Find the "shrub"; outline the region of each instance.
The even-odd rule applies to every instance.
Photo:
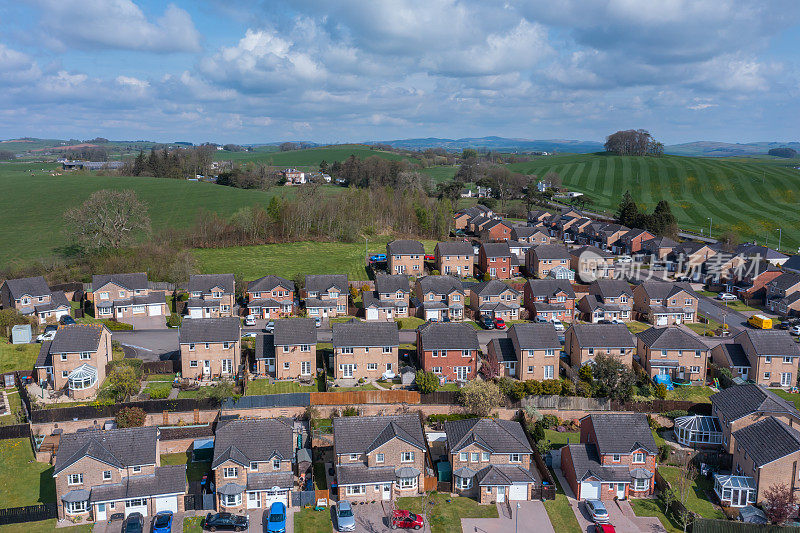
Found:
[[[433,275],[436,276],[440,275],[440,271],[436,269],[435,269],[431,271],[432,276]]]
[[[670,410],[672,411],[668,411],[661,413],[664,416],[668,418],[673,419],[680,417],[687,416],[688,412],[685,410]]]
[[[513,380],[513,381],[507,394],[511,399],[516,400],[521,400],[525,395],[525,384],[517,380]]]
[[[362,285],[361,290],[363,292],[370,292],[371,290],[369,285],[365,283],[365,284]]]
[[[352,298],[356,298],[357,297],[359,293],[357,288],[353,286],[351,286],[349,290],[350,294]]]
[[[358,416],[359,414],[358,408],[357,408],[353,406],[349,406],[345,408],[344,408],[342,412],[342,416],[345,417],[351,417]]]
[[[532,396],[537,395],[541,395],[542,391],[542,386],[540,382],[536,380],[533,379],[525,381],[525,391],[526,395]]]
[[[575,394],[580,397],[591,398],[593,394],[593,390],[592,386],[588,383],[584,381],[579,381],[575,386]]]
[[[662,383],[657,383],[654,389],[654,393],[655,397],[662,400],[666,398],[667,394],[667,390],[666,386]]]
[[[231,397],[237,398],[237,396],[234,392],[234,383],[230,380],[220,380],[216,385],[200,387],[198,394],[198,397],[203,398],[210,398],[215,400],[220,403],[224,400]]]
[[[158,387],[156,388],[148,388],[145,392],[149,395],[151,399],[164,399],[168,398],[171,389],[164,387]]]
[[[669,456],[672,449],[672,447],[666,444],[662,444],[659,448],[658,460],[661,464],[665,462]]]
[[[470,381],[466,386],[461,389],[459,396],[459,401],[462,406],[466,408],[468,412],[472,412],[481,417],[490,415],[500,404],[502,397],[498,385],[492,382]]]
[[[545,436],[545,429],[542,421],[538,421],[529,425],[529,431],[533,440],[537,442],[544,440]]]
[[[542,382],[542,394],[547,395],[557,395],[561,392],[562,388],[562,384],[560,379],[548,379],[543,381]]]
[[[652,384],[648,383],[637,386],[638,391],[638,395],[647,398],[653,396],[654,392]]]
[[[581,366],[578,372],[579,379],[584,382],[591,384],[594,380],[591,365],[586,364],[586,365]]]
[[[166,324],[167,322],[167,326],[175,328],[180,327],[180,326],[182,322],[182,317],[176,313],[172,313],[167,319]]]
[[[475,418],[475,415],[458,413],[454,413],[452,414],[433,414],[428,416],[426,420],[428,424],[440,424],[446,421],[454,421]]]
[[[564,396],[575,396],[576,388],[572,381],[567,379],[562,379],[561,390],[560,394]]]
[[[428,394],[436,391],[439,385],[439,379],[437,375],[432,372],[427,372],[423,370],[420,370],[416,372],[415,380],[418,390],[423,394]]]
[[[483,280],[487,282],[490,281],[491,281],[491,276],[489,272],[486,272],[483,277]]]
[[[541,419],[541,414],[536,407],[528,405],[524,407],[524,412],[534,423]]]
[[[559,419],[554,415],[548,414],[543,416],[540,422],[545,429],[551,429],[559,425]]]
[[[143,409],[136,407],[124,407],[118,412],[115,419],[117,427],[121,428],[140,427],[144,425],[146,418],[146,414]]]
[[[108,319],[104,319],[100,321],[111,331],[120,331],[133,330],[133,326],[130,324],[119,322],[115,320]]]

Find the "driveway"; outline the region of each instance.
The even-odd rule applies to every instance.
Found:
[[[358,505],[353,506],[356,524],[355,533],[380,533],[393,531],[389,525],[387,516],[391,507],[391,502],[386,501],[385,506],[381,502]],[[332,520],[332,524],[337,527],[335,512],[335,506],[331,506],[330,509]],[[423,531],[429,531],[428,526]],[[425,520],[426,525],[428,520]]]
[[[139,358],[145,361],[158,361],[171,359],[178,356],[178,329],[166,328],[159,330],[148,330],[118,331],[112,332],[112,340],[120,342],[127,357]]]
[[[555,533],[542,501],[521,501],[511,503],[512,513],[511,519],[498,507],[499,518],[493,518],[461,519],[463,533],[501,533],[514,531],[521,533]],[[514,507],[519,504],[518,508]]]
[[[167,329],[166,322],[166,316],[152,316],[132,317],[123,319],[124,322],[131,324],[134,328],[134,330],[163,330]]]

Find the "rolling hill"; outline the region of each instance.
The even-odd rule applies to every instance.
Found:
[[[232,160],[240,162],[253,161],[279,167],[295,167],[305,170],[312,169],[317,170],[323,160],[330,164],[336,161],[344,161],[352,155],[362,159],[372,156],[376,156],[391,160],[410,159],[400,154],[375,149],[366,145],[353,144],[349,145],[335,145],[282,152],[276,151],[274,147],[260,147],[252,152],[236,152],[216,151],[215,160]]]

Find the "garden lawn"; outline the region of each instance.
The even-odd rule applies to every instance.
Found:
[[[203,531],[202,524],[205,517],[199,516],[184,518],[183,525],[183,533],[202,533]]]
[[[688,492],[685,504],[688,509],[708,519],[725,519],[724,513],[707,498],[706,493],[710,494],[713,493],[713,482],[704,476],[698,475],[692,483]],[[677,481],[681,473],[679,468],[668,466],[659,466],[659,471],[664,479],[668,482],[675,491],[677,497]]]
[[[287,393],[306,392],[315,392],[319,391],[316,379],[314,385],[302,385],[293,381],[281,381],[270,384],[268,379],[260,379],[247,382],[246,396],[263,395]]]
[[[298,533],[330,533],[332,529],[331,511],[329,507],[324,510],[317,511],[310,507],[304,508],[294,514],[294,530]]]
[[[1,506],[5,508],[35,505],[42,503],[52,503],[56,501],[55,484],[53,477],[53,467],[49,464],[36,462],[31,446],[30,438],[0,440],[0,498]]]
[[[313,462],[313,477],[315,490],[327,490],[327,481],[326,477],[325,466],[323,462]]]
[[[199,390],[190,390],[188,391],[179,391],[178,394],[178,398],[198,398],[199,396]]]
[[[495,505],[481,505],[471,498],[461,497],[452,497],[448,494],[433,492],[428,496],[428,501],[434,501],[435,505],[427,507],[427,519],[430,525],[432,533],[448,533],[461,531],[461,518],[498,518],[498,513]],[[418,513],[422,513],[422,497],[403,497],[398,499],[397,504],[398,508]],[[450,504],[445,500],[451,499]]]
[[[17,389],[10,389],[6,391],[8,399],[9,406],[9,414],[0,417],[0,426],[11,425],[18,424],[16,414],[21,407],[21,399]]]
[[[27,522],[23,524],[16,524],[0,525],[0,533],[18,533],[23,530],[26,533],[51,533],[55,531],[66,533],[90,533],[93,529],[93,525],[87,524],[65,527],[59,526],[57,529],[57,519],[54,518],[49,520],[33,522]]]
[[[626,325],[631,333],[636,334],[643,331],[649,329],[653,325],[642,322],[636,321],[631,321],[626,323]]]
[[[561,432],[551,429],[545,429],[545,440],[549,441],[553,449],[559,448],[569,443],[575,444],[580,442],[580,432]]]
[[[709,334],[714,335],[716,328],[713,324],[706,324],[697,322],[699,323],[685,323],[686,326],[699,335],[704,335]]]
[[[191,452],[184,453],[162,454],[160,457],[162,466],[181,465],[187,465],[187,481],[189,482],[202,480],[203,476],[210,471],[211,462],[191,462]]]
[[[796,393],[792,393],[788,391],[781,389],[769,389],[774,393],[780,397],[794,403],[796,408],[800,409],[800,394]]]
[[[358,391],[379,390],[375,386],[370,383],[366,383],[366,384],[358,386],[350,387],[334,387],[329,390],[329,392],[343,392]]]
[[[173,382],[177,374],[173,373],[169,374],[150,374],[145,377],[146,381],[157,382]]]
[[[0,337],[0,373],[10,372],[15,370],[28,371],[32,370],[38,356],[41,345],[37,343],[25,344],[18,344],[16,345],[8,343],[6,337]]]
[[[172,382],[168,382],[150,381],[143,391],[144,394],[148,394],[154,397],[159,398],[167,398],[172,388]]]
[[[419,326],[425,323],[425,320],[417,317],[405,317],[403,318],[399,318],[394,320],[399,324],[400,329],[406,329],[415,330]]]
[[[678,524],[671,516],[668,518],[664,515],[662,503],[659,499],[629,499],[630,503],[635,515],[642,517],[657,517],[665,529],[670,533],[682,533],[683,529]]]
[[[554,500],[548,500],[544,501],[544,506],[549,518],[555,532],[559,533],[563,532],[570,533],[580,533],[581,529],[573,510],[568,500],[561,487],[557,477],[551,470],[551,475],[556,484],[556,496]]]
[[[697,403],[711,403],[709,398],[715,391],[708,387],[704,386],[695,386],[689,385],[685,386],[675,385],[674,390],[672,391],[667,391],[667,395],[665,399],[670,400],[691,401]]]

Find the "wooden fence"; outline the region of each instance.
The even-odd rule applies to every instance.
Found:
[[[675,517],[687,516],[687,508],[679,501],[676,500],[671,503],[670,509]],[[671,488],[670,484],[663,478],[657,468],[655,475],[655,486],[658,491],[663,491]]]
[[[427,492],[428,491],[438,491],[438,478],[435,476],[423,476],[423,490]]]
[[[30,426],[27,424],[15,424],[17,425],[0,426],[0,440],[19,438],[29,438],[31,435]]]
[[[417,391],[399,390],[377,390],[373,391],[355,391],[333,392],[314,392],[310,393],[310,401],[311,405],[343,405],[366,404],[394,404],[398,403],[415,404],[420,404],[420,395]]]
[[[520,401],[522,408],[531,407],[538,409],[586,411],[620,411],[650,413],[660,413],[670,411],[681,410],[704,409],[706,404],[696,404],[695,402],[675,400],[661,400],[657,399],[650,402],[622,402],[605,398],[594,398],[572,397],[553,395],[545,395],[541,396],[527,396]]]
[[[458,391],[438,391],[428,394],[420,394],[420,403],[424,405],[440,405],[457,404],[458,395]]]
[[[0,509],[0,525],[13,524],[28,522],[47,520],[53,518],[57,518],[57,503],[48,503],[32,506],[9,508]]]

